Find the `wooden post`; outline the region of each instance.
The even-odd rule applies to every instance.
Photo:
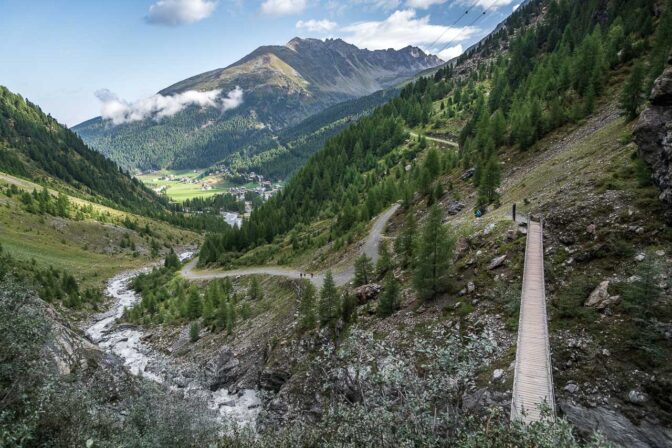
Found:
[[[516,203],[513,203],[512,208],[512,218],[515,223],[516,220]]]

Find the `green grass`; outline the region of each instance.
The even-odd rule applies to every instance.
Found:
[[[37,186],[31,182],[4,175],[0,179],[0,240],[3,250],[19,260],[34,261],[40,267],[45,268],[49,266],[72,273],[85,287],[92,286],[100,287],[108,278],[121,271],[146,264],[152,260],[150,246],[153,238],[164,251],[168,246],[198,242],[200,237],[194,233],[173,227],[165,223],[130,214],[71,197],[71,217],[76,206],[91,206],[95,213],[103,222],[87,217],[80,221],[30,213],[25,210],[17,195],[9,197],[4,194],[4,186],[12,183],[29,192]],[[127,217],[138,224],[138,228],[149,227],[154,236],[143,236],[119,224]],[[135,250],[121,245],[122,237],[135,244]]]
[[[153,173],[136,176],[139,180],[152,189],[163,186],[166,187],[165,193],[172,201],[179,202],[194,198],[206,198],[217,194],[226,193],[233,184],[219,175],[206,176],[195,183],[185,183],[177,181],[159,180],[159,176],[172,175],[178,177],[185,177],[191,180],[203,174],[203,170],[162,170]],[[203,190],[201,184],[205,181],[214,187],[209,190]]]

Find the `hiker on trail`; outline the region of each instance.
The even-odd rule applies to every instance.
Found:
[[[480,208],[475,211],[475,215],[478,219],[479,218],[482,216],[482,212]]]

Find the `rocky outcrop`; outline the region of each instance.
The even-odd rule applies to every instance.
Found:
[[[233,382],[238,378],[240,373],[239,370],[240,363],[232,351],[228,348],[224,347],[206,364],[205,369],[207,377],[207,382],[210,390],[214,391],[222,387],[227,386]]]
[[[648,164],[652,171],[652,178],[654,183],[660,190],[660,199],[666,207],[668,221],[672,221],[672,66],[668,66],[656,80],[650,96],[650,104],[641,114],[634,131],[634,137],[639,150],[640,157]],[[672,65],[672,54],[668,63]]]
[[[637,426],[624,415],[611,409],[603,407],[586,408],[567,400],[560,400],[560,407],[566,418],[581,432],[588,435],[595,431],[601,432],[609,441],[614,442],[622,446],[641,448],[659,448],[672,446],[672,430],[665,428],[653,419],[644,419]]]
[[[620,296],[610,296],[608,289],[609,285],[609,281],[605,280],[598,285],[592,292],[589,296],[584,305],[588,307],[593,307],[599,310],[607,309],[606,308],[616,304],[620,301]]]
[[[382,289],[382,286],[378,284],[373,283],[369,284],[363,285],[354,289],[354,293],[360,303],[362,304],[377,298]]]

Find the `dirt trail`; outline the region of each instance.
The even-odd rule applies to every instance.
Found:
[[[453,141],[442,139],[425,135],[423,136],[428,140],[449,145],[458,148],[459,144]],[[413,132],[409,132],[410,135],[417,138],[418,134]]]
[[[204,270],[194,271],[198,259],[193,259],[180,272],[183,277],[189,280],[205,280],[259,274],[287,277],[293,279],[300,279],[307,272],[278,266],[267,266],[249,267],[225,271],[213,270]],[[399,208],[399,204],[395,204],[377,217],[363,244],[360,253],[365,254],[372,259],[374,264],[378,259],[378,248],[385,226],[389,220]],[[354,265],[351,264],[342,271],[332,271],[336,286],[343,286],[354,278]],[[307,276],[316,287],[320,288],[324,280],[324,271]]]

